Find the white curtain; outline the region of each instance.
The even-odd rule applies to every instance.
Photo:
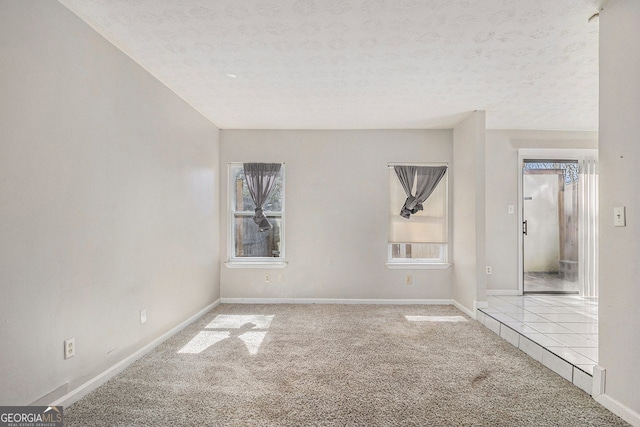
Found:
[[[597,158],[594,156],[585,156],[580,161],[580,179],[579,234],[579,277],[582,288],[579,293],[585,297],[598,297],[598,177]]]

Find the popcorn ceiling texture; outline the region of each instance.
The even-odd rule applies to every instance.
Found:
[[[473,320],[461,322],[409,322],[405,316],[462,316],[461,312],[450,306],[312,305],[233,305],[223,304],[161,345],[106,384],[65,410],[65,426],[301,426],[306,425],[365,426],[390,425],[414,426],[614,426],[626,424],[579,389],[535,361]],[[203,331],[225,324],[229,338],[216,341],[200,353],[178,353]],[[263,329],[266,333],[253,356],[242,337],[253,329]],[[252,319],[257,320],[233,324],[231,318]],[[224,322],[215,320],[222,313]]]
[[[599,9],[596,0],[231,0],[59,0],[222,129],[357,129],[450,127],[472,110],[487,110],[487,128],[500,129],[536,129],[597,130],[598,112],[598,22],[587,23],[587,19]]]

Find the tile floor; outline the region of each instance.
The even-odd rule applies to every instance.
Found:
[[[529,292],[562,292],[579,294],[579,283],[577,280],[573,281],[562,279],[558,273],[532,272],[528,272],[524,274],[524,288]]]
[[[593,368],[597,365],[598,343],[598,307],[597,299],[570,295],[529,295],[525,296],[487,296],[489,307],[478,310],[496,320],[498,331],[493,330],[497,327],[490,321],[482,321],[485,325],[509,341],[513,341],[516,338],[509,338],[509,333],[500,333],[500,323],[527,338],[590,376],[593,376]]]

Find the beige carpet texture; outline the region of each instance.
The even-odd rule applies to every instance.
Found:
[[[256,305],[222,304],[168,340],[107,383],[65,410],[65,426],[488,426],[609,426],[628,425],[580,390],[451,306],[397,305]]]

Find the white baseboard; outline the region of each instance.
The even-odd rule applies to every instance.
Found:
[[[593,377],[592,386],[592,390],[591,395],[594,399],[599,396],[605,393],[606,377],[606,369],[598,365],[593,368],[593,372],[592,379]]]
[[[636,427],[640,427],[640,413],[637,412],[618,401],[606,394],[602,394],[594,398],[595,400],[607,409],[627,422]]]
[[[221,298],[221,303],[226,304],[370,304],[393,305],[450,305],[454,303],[451,299],[336,299],[330,298],[326,299],[320,298]]]
[[[452,304],[461,311],[463,312],[473,319],[477,319],[476,318],[474,311],[473,311],[462,305],[462,304],[455,300],[452,300]]]
[[[226,304],[369,304],[392,305],[453,305],[473,319],[475,319],[475,313],[456,301],[451,299],[329,299],[307,298],[221,298],[221,303]]]
[[[516,296],[520,295],[520,291],[519,290],[507,289],[487,289],[486,291],[486,295],[491,296]]]
[[[151,342],[132,354],[99,374],[93,378],[54,401],[48,406],[69,406],[82,398],[124,370],[134,362],[148,353],[172,336],[186,327],[220,304],[221,300],[218,299],[195,314]]]

